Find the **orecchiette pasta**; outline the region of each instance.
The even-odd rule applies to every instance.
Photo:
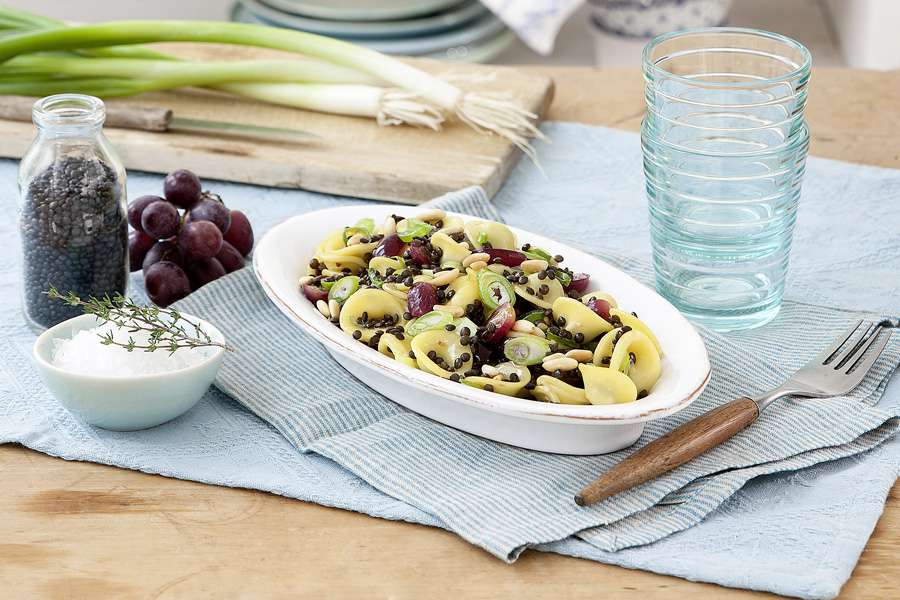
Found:
[[[583,364],[578,367],[584,383],[585,395],[589,402],[596,405],[632,402],[637,399],[638,392],[634,382],[627,375],[612,369],[587,364]]]
[[[404,337],[402,340],[397,334],[385,333],[381,337],[378,343],[378,351],[385,355],[413,368],[417,368],[417,360],[409,355],[412,350],[410,340]]]
[[[552,303],[552,311],[557,320],[559,325],[574,334],[581,334],[584,341],[591,341],[601,334],[611,330],[613,326],[600,316],[578,300],[565,296],[561,296]]]
[[[602,291],[585,292],[590,277],[561,266],[565,259],[528,244],[518,247],[515,234],[502,223],[480,220],[467,221],[438,209],[410,218],[390,217],[377,227],[374,219],[364,219],[326,236],[319,245],[299,283],[302,293],[349,336],[406,366],[490,392],[539,401],[576,405],[629,403],[648,395],[662,374],[661,347],[649,327],[633,313],[621,309],[613,296]]]

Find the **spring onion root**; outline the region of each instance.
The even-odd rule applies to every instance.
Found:
[[[452,116],[480,132],[494,134],[507,138],[533,158],[534,154],[529,142],[532,137],[542,137],[532,122],[536,117],[511,99],[495,95],[465,92],[448,82],[398,60],[353,44],[310,33],[246,24],[193,21],[124,21],[120,22],[51,29],[38,29],[0,39],[0,63],[19,55],[46,51],[72,51],[159,42],[200,42],[245,45],[268,48],[296,53],[365,73],[401,90],[396,94],[389,92],[382,95],[381,123],[411,122],[432,127],[437,127],[435,115],[441,113]],[[418,105],[427,102],[436,108],[434,114]],[[246,89],[260,91],[257,84],[240,84],[252,87]]]

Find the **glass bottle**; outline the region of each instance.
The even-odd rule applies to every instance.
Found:
[[[33,121],[36,127],[36,137],[20,163],[19,174],[20,205],[19,228],[23,256],[22,273],[23,306],[27,321],[35,329],[47,328],[81,313],[81,309],[48,298],[46,292],[51,286],[63,293],[73,292],[83,298],[127,293],[128,273],[128,231],[124,167],[102,132],[106,108],[99,98],[76,94],[58,94],[38,100],[33,106]]]

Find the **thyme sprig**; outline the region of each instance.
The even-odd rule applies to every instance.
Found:
[[[119,346],[130,352],[141,350],[145,352],[153,352],[157,350],[165,350],[172,354],[181,348],[218,347],[233,351],[227,344],[215,341],[197,324],[187,319],[176,309],[139,305],[120,294],[98,298],[92,296],[85,301],[72,291],[64,294],[52,286],[46,293],[50,299],[59,300],[70,306],[83,308],[83,313],[93,315],[103,321],[114,324],[131,334],[141,331],[149,332],[147,344],[139,344],[130,335],[126,343],[116,340],[112,331],[100,334],[101,344]]]

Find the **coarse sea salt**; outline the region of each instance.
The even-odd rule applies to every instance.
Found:
[[[86,375],[103,376],[128,376],[151,375],[175,371],[195,365],[209,358],[216,349],[211,347],[191,348],[182,348],[173,353],[164,348],[160,348],[152,352],[136,349],[131,352],[119,346],[102,344],[102,337],[112,331],[115,340],[126,344],[130,336],[137,345],[147,345],[149,338],[149,333],[142,331],[131,333],[126,329],[108,323],[97,327],[79,331],[70,339],[53,339],[52,364],[64,370]]]

